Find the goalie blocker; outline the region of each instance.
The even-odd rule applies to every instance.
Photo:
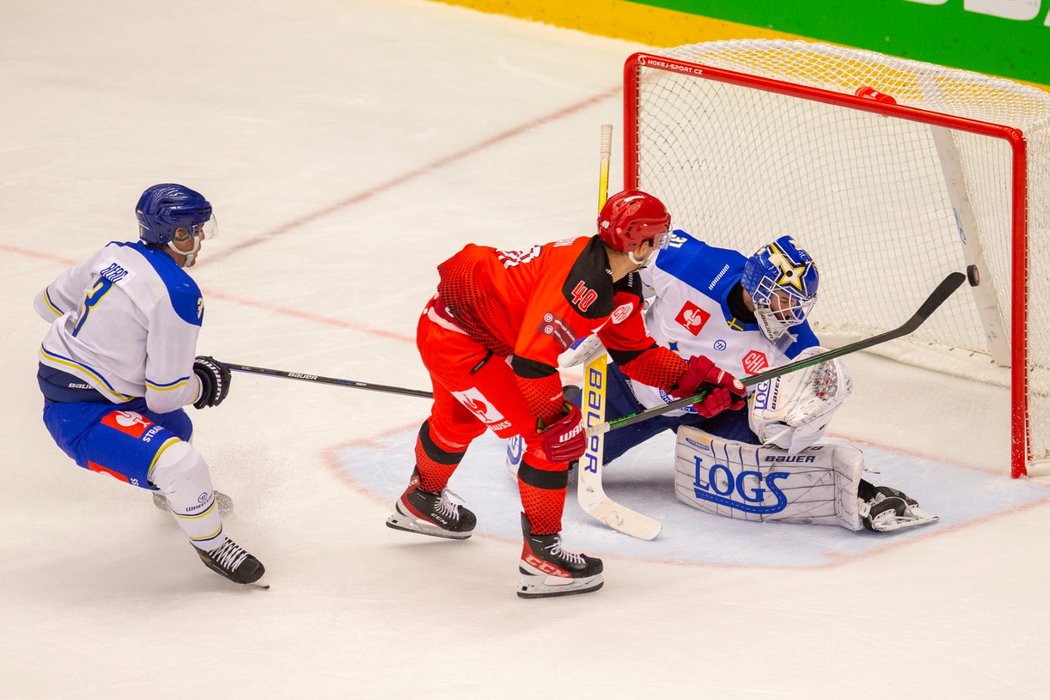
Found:
[[[748,444],[716,437],[696,428],[684,426],[678,429],[675,460],[675,489],[677,498],[688,505],[714,515],[752,521],[838,525],[853,531],[865,529],[885,532],[932,523],[938,518],[922,510],[914,500],[894,489],[873,486],[862,478],[864,463],[862,451],[849,446],[821,445],[806,448],[793,454],[779,447]]]

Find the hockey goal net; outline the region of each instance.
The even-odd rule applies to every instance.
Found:
[[[790,233],[813,254],[824,272],[812,323],[825,345],[879,334],[902,323],[948,272],[971,270],[971,285],[962,288],[914,334],[884,349],[895,359],[1011,388],[1012,476],[1026,475],[1029,464],[1050,459],[1050,277],[1038,264],[1043,242],[1050,240],[1050,94],[1015,82],[864,51],[801,41],[747,40],[702,43],[631,56],[625,64],[625,185],[650,191],[666,201],[675,225],[717,245],[748,251],[783,233]]]

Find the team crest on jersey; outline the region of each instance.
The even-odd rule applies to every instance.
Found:
[[[610,317],[611,324],[618,324],[630,316],[634,308],[634,302],[628,302],[621,305],[614,310]]]
[[[477,388],[473,387],[466,390],[455,392],[451,392],[457,400],[480,420],[485,424],[492,425],[500,422],[504,420],[504,416],[485,398]]]
[[[105,425],[120,431],[135,438],[141,438],[144,432],[152,425],[151,421],[135,411],[113,411],[104,416],[101,422]]]
[[[705,311],[690,301],[686,301],[675,320],[693,335],[697,336],[706,323],[710,318],[711,314]]]
[[[769,364],[768,358],[765,353],[752,349],[742,357],[742,365],[744,372],[750,375],[756,374],[768,368]]]

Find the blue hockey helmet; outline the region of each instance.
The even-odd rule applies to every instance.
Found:
[[[158,184],[145,189],[136,206],[136,214],[139,225],[139,235],[142,240],[152,244],[166,245],[172,241],[178,228],[184,229],[196,238],[205,230],[205,224],[212,220],[212,208],[210,203],[198,192],[179,184]]]
[[[769,340],[776,341],[790,328],[805,321],[809,312],[816,300],[819,277],[819,273],[815,263],[809,253],[797,245],[792,237],[784,235],[760,249],[746,260],[741,283],[755,305],[755,316],[761,329]]]

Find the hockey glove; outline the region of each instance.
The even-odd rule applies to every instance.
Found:
[[[578,406],[566,402],[563,407],[566,413],[560,419],[541,431],[543,453],[548,460],[554,463],[563,464],[577,460],[585,453],[587,442],[586,433],[581,412]]]
[[[698,414],[706,418],[711,418],[725,410],[739,410],[746,405],[745,395],[746,389],[735,377],[717,367],[711,360],[704,356],[694,356],[689,359],[686,371],[671,392],[674,396],[683,397],[695,395],[703,391],[707,392],[703,399],[692,405]]]
[[[201,388],[200,396],[193,404],[195,408],[200,409],[211,406],[218,406],[228,395],[231,378],[231,373],[228,367],[209,356],[199,356],[194,359],[193,370],[200,382]]]

